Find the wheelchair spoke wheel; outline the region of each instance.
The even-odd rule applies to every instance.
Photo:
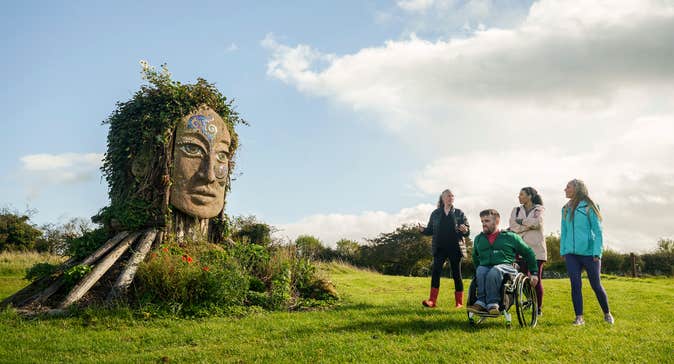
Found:
[[[515,300],[518,319],[520,326],[524,327],[525,326],[534,327],[537,323],[537,314],[538,308],[535,289],[531,285],[530,279],[523,276],[517,283],[516,295]]]

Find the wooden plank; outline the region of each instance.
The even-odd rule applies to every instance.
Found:
[[[129,235],[95,266],[92,271],[87,274],[69,293],[63,301],[58,307],[60,309],[64,309],[81,299],[89,290],[112,266],[124,253],[138,237],[142,232],[136,232]]]
[[[144,236],[138,244],[136,250],[119,276],[112,288],[106,299],[108,303],[125,295],[137,271],[139,265],[145,258],[151,249],[153,241],[157,235],[157,230],[151,228]]]
[[[73,265],[75,261],[73,258],[70,258],[60,266],[54,274],[49,276],[46,276],[37,280],[0,302],[0,308],[9,306],[10,304],[16,307],[21,307],[27,302],[33,299],[37,294],[32,296],[17,303],[16,300],[25,295],[36,290],[38,286],[39,287],[47,284],[51,280],[53,275],[63,273],[61,272]]]
[[[118,244],[118,243],[130,233],[123,231],[113,237],[82,261],[78,264],[87,265],[94,263],[103,255]],[[42,303],[45,301],[55,293],[65,284],[65,281],[61,276],[47,288],[23,301],[17,305],[20,307],[30,303]],[[62,270],[63,271],[70,267],[66,265]],[[76,264],[72,264],[73,267]]]
[[[91,264],[95,262],[102,256],[115,246],[127,236],[128,236],[130,232],[124,231],[119,233],[112,238],[88,257],[83,260],[80,264],[87,265]]]

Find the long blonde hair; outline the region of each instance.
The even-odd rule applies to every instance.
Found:
[[[442,197],[445,193],[449,193],[452,194],[451,190],[449,189],[445,189],[440,195],[438,201],[437,208],[444,208],[444,202],[442,201]]]
[[[563,212],[564,218],[566,218],[568,209],[571,211],[570,218],[572,221],[575,215],[575,210],[580,202],[584,200],[587,201],[589,208],[593,209],[595,213],[598,217],[601,222],[602,216],[597,205],[594,202],[589,196],[588,190],[586,184],[582,180],[574,179],[569,182],[574,186],[575,194],[567,203],[564,207]]]

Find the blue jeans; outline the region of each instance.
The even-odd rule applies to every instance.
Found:
[[[477,299],[476,304],[482,307],[489,308],[496,306],[498,306],[502,298],[500,290],[503,279],[503,275],[507,273],[516,274],[517,272],[513,266],[508,264],[500,264],[493,266],[478,266],[476,273],[476,281]]]

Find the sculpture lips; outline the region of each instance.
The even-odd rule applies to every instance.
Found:
[[[195,195],[206,197],[217,197],[217,194],[214,192],[206,190],[198,190],[193,192],[194,196]]]

